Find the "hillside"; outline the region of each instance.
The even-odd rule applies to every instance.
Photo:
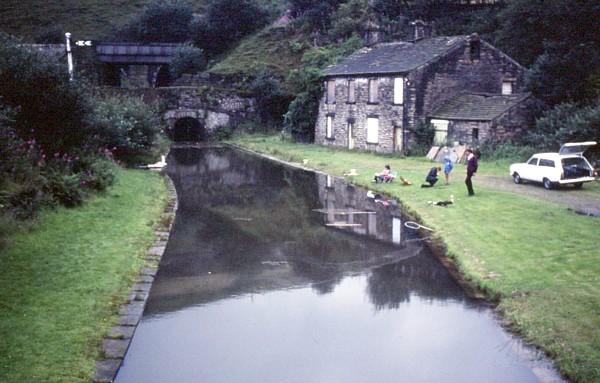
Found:
[[[60,25],[67,31],[71,32],[76,39],[96,39],[112,30],[114,25],[123,25],[133,14],[139,14],[144,6],[152,0],[108,0],[104,1],[90,0],[68,0],[58,1],[36,0],[1,0],[0,5],[0,31],[16,35],[29,40],[38,33],[53,26]],[[197,9],[201,9],[203,1],[190,1]]]
[[[232,75],[237,74],[252,75],[266,68],[279,77],[285,77],[291,69],[298,68],[304,51],[307,47],[306,38],[303,34],[284,29],[268,28],[245,38],[233,49],[212,67],[208,72],[221,75]]]

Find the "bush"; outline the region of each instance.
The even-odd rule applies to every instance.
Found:
[[[204,70],[207,64],[205,55],[203,50],[190,45],[184,45],[177,49],[170,65],[170,73],[173,78],[178,78],[185,73],[192,73],[192,74],[200,72]]]
[[[34,140],[41,148],[43,154],[51,154],[57,152],[69,152],[82,147],[89,137],[85,120],[86,114],[89,109],[87,92],[83,84],[69,82],[63,66],[48,57],[24,48],[15,42],[0,36],[0,96],[4,104],[14,110],[14,128],[17,135],[25,141]]]
[[[519,145],[509,141],[505,142],[487,141],[478,146],[481,153],[481,158],[487,160],[509,160],[512,162],[522,162],[528,159],[532,153],[538,152],[539,148],[526,145]]]
[[[90,118],[90,123],[93,129],[94,139],[99,147],[110,149],[115,159],[123,162],[127,165],[134,165],[139,158],[150,153],[156,136],[160,129],[160,120],[156,108],[145,104],[142,100],[128,97],[114,96],[96,102],[93,114]]]
[[[65,174],[59,171],[49,170],[47,174],[47,181],[44,190],[47,194],[51,195],[54,201],[58,204],[70,207],[81,205],[84,199],[85,195],[84,191],[80,182],[80,178],[78,174]]]
[[[415,145],[411,149],[409,154],[415,156],[419,156],[426,155],[429,150],[432,146],[435,135],[435,129],[433,125],[427,122],[419,120],[416,124],[413,130],[415,137]]]
[[[558,150],[561,145],[567,142],[593,141],[600,142],[600,99],[589,105],[582,106],[572,103],[566,103],[560,104],[545,112],[536,122],[535,129],[527,136],[527,141],[536,146],[551,150]],[[598,157],[598,147],[592,149],[595,153],[594,157]]]

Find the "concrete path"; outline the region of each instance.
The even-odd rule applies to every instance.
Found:
[[[515,184],[510,176],[482,176],[476,175],[473,179],[475,189],[479,186],[521,195],[529,196],[558,204],[582,214],[600,216],[600,194],[587,192],[585,183],[580,191],[572,187],[564,187],[559,189],[547,190],[540,184],[533,183]]]

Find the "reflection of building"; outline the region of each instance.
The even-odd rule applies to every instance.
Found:
[[[403,217],[399,208],[395,205],[395,201],[386,201],[386,203],[379,199],[369,198],[366,190],[359,189],[348,183],[343,179],[333,177],[329,175],[319,174],[318,178],[319,190],[319,198],[324,208],[323,213],[326,224],[332,227],[396,244],[402,244],[405,236],[417,237],[416,232],[406,229],[403,225]]]

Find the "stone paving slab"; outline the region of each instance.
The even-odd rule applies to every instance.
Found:
[[[123,306],[119,309],[119,314],[122,315],[135,315],[142,316],[144,310],[145,302],[143,301],[135,301]]]
[[[133,297],[132,302],[133,300],[137,301],[141,301],[145,302],[148,298],[149,294],[148,292],[136,292]]]
[[[135,327],[131,326],[116,326],[111,329],[109,336],[109,337],[113,339],[131,339],[135,331]]]
[[[136,277],[135,281],[139,283],[146,283],[150,284],[154,281],[154,277],[150,275],[138,275],[140,276]]]
[[[165,248],[164,246],[155,246],[153,247],[152,247],[146,251],[146,254],[151,255],[162,256],[164,252]]]
[[[96,362],[96,372],[93,381],[95,383],[109,383],[113,381],[122,362],[122,359],[104,359]]]
[[[128,348],[130,343],[130,339],[104,339],[103,342],[102,349],[105,356],[110,359],[123,359]]]
[[[157,268],[151,267],[144,267],[141,272],[142,275],[145,275],[154,277],[157,273]]]
[[[141,318],[141,315],[121,315],[117,323],[120,325],[125,326],[136,326]]]
[[[152,284],[150,283],[137,283],[132,286],[132,291],[137,292],[146,292],[146,293],[150,291]]]

